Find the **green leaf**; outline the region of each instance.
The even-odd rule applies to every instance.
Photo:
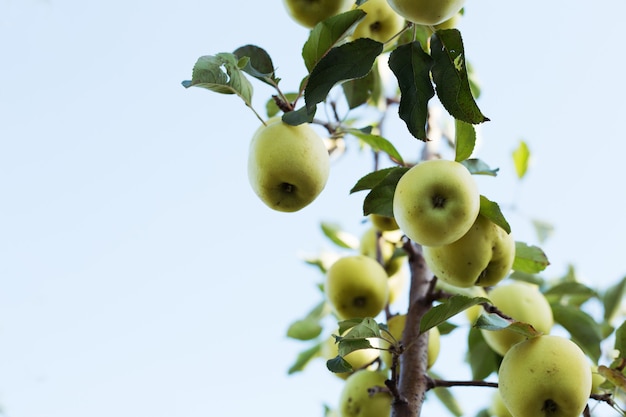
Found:
[[[472,372],[472,379],[477,380],[484,380],[490,375],[498,370],[500,362],[502,358],[487,345],[480,329],[475,328],[471,328],[468,334],[468,347],[467,362],[469,362]]]
[[[396,166],[391,168],[386,168],[371,172],[366,175],[360,179],[350,191],[350,194],[361,191],[367,190],[371,190],[379,184],[389,175],[394,171],[398,169]]]
[[[430,72],[433,62],[432,58],[424,52],[419,42],[415,41],[410,43],[398,46],[389,56],[389,66],[397,78],[400,91],[399,117],[405,122],[410,133],[418,139],[426,141],[426,125],[428,114],[428,102],[434,95]]]
[[[621,305],[624,301],[624,294],[626,290],[626,276],[621,281],[614,285],[608,288],[603,295],[602,299],[604,307],[604,319],[607,321],[612,321],[617,313],[620,311]]]
[[[476,141],[476,132],[473,125],[457,119],[455,121],[455,161],[460,162],[469,158],[474,150]]]
[[[319,336],[323,329],[318,320],[307,318],[294,321],[289,327],[287,332],[287,336],[293,339],[300,340],[310,340],[315,338]]]
[[[364,11],[359,9],[355,9],[331,17],[318,23],[311,31],[309,37],[303,47],[302,54],[307,70],[310,72],[332,48],[337,46],[349,36],[353,33],[355,28],[358,24],[366,15]]]
[[[242,69],[243,71],[265,83],[274,86],[278,84],[279,80],[275,76],[275,71],[270,55],[263,49],[254,45],[245,45],[235,50],[233,54],[239,58],[240,60],[245,57],[249,58],[246,64]]]
[[[492,169],[485,163],[481,160],[477,159],[467,159],[460,162],[474,175],[478,175],[497,176],[499,168]]]
[[[390,156],[393,160],[403,165],[403,160],[401,156],[392,143],[383,137],[378,135],[374,135],[369,133],[365,133],[363,130],[355,129],[346,129],[345,132],[357,137],[367,144],[375,151],[380,151],[384,152]]]
[[[530,152],[526,142],[522,141],[521,140],[517,148],[513,153],[513,158],[514,164],[518,179],[522,179],[526,174],[530,157]]]
[[[463,416],[463,411],[459,403],[449,389],[444,387],[438,387],[433,389],[434,392],[437,397],[448,410],[452,414],[457,417]],[[440,376],[432,372],[429,372],[431,378],[436,379],[442,379]]]
[[[472,124],[477,124],[490,120],[482,114],[476,103],[472,94],[468,78],[464,48],[460,32],[456,28],[436,31],[431,38],[431,55],[434,61],[432,69],[432,75],[436,88],[436,93],[445,109],[456,119]]]
[[[319,343],[314,345],[310,348],[303,351],[298,354],[296,360],[288,370],[288,374],[293,374],[302,371],[306,366],[313,358],[317,357],[321,350],[322,346],[324,342]]]
[[[535,274],[542,271],[550,264],[547,257],[543,251],[543,250],[535,246],[530,246],[523,242],[516,242],[516,254],[512,269],[516,271],[532,274]]]
[[[506,219],[502,213],[498,204],[486,198],[485,196],[481,195],[480,198],[480,215],[484,216],[507,232],[506,233],[511,234],[511,229],[509,224]]]
[[[281,110],[277,104],[275,98],[272,98],[267,101],[266,106],[266,113],[269,118],[276,116]],[[299,97],[298,93],[286,93],[285,97],[291,104]]]
[[[554,230],[554,226],[547,222],[541,220],[535,219],[531,219],[532,224],[534,228],[540,243],[545,243],[546,240],[553,234]]]
[[[342,338],[338,343],[338,348],[339,356],[344,357],[350,353],[357,350],[368,349],[372,348],[370,341],[364,338],[350,339],[346,338]]]
[[[339,82],[364,77],[369,73],[376,59],[383,52],[383,44],[368,38],[360,38],[351,42],[333,48],[325,55],[321,59],[312,70],[304,92],[306,107],[309,112],[319,103],[324,101],[332,88]]]
[[[561,282],[551,287],[544,292],[544,296],[551,302],[558,302],[562,304],[573,304],[578,306],[592,297],[597,297],[598,295],[596,291],[579,282]],[[570,301],[574,299],[574,303]]]
[[[373,318],[365,318],[363,319],[351,319],[342,321],[338,323],[339,328],[338,332],[344,336],[341,338],[348,339],[361,338],[380,337],[379,325]]]
[[[571,335],[574,342],[579,345],[584,352],[597,364],[601,354],[600,344],[602,340],[601,329],[599,324],[588,314],[580,309],[576,306],[566,306],[558,304],[551,304],[555,322],[564,327]]]
[[[615,341],[614,348],[620,352],[619,357],[626,359],[626,321],[624,321],[615,332]]]
[[[332,359],[328,360],[326,364],[328,369],[332,372],[336,373],[340,373],[351,372],[353,371],[352,365],[341,356],[339,355]]]
[[[433,327],[445,322],[450,318],[472,306],[482,303],[490,302],[487,298],[481,297],[468,297],[461,295],[454,295],[442,303],[430,309],[422,318],[420,322],[420,333],[424,333]]]
[[[372,189],[364,199],[363,210],[363,215],[367,216],[371,214],[377,214],[389,217],[393,217],[393,198],[397,184],[402,175],[409,169],[407,168],[394,168],[383,180]]]
[[[541,335],[542,333],[538,331],[531,325],[527,323],[513,320],[506,319],[495,313],[484,313],[479,316],[473,327],[490,331],[497,331],[506,329],[522,335],[529,338]]]
[[[194,66],[192,73],[192,79],[187,81],[183,81],[182,85],[186,88],[194,86],[204,88],[217,93],[226,94],[235,94],[244,100],[245,104],[251,107],[251,102],[253,90],[252,86],[239,67],[239,59],[234,54],[224,53],[220,53],[214,56],[203,56],[199,58]]]
[[[338,246],[342,248],[349,249],[357,249],[360,243],[357,237],[347,232],[343,231],[339,225],[333,223],[323,222],[321,224],[321,228],[325,236]]]
[[[306,123],[310,123],[312,122],[316,112],[316,106],[310,109],[303,105],[300,109],[288,112],[283,114],[282,121],[290,125],[295,126]]]
[[[373,65],[372,70],[364,77],[347,81],[342,84],[342,88],[349,108],[351,110],[360,106],[372,100],[376,105],[382,97],[382,89],[379,71],[376,65]]]

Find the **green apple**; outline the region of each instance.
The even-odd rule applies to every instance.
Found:
[[[368,0],[367,2],[358,7],[366,13],[365,17],[357,26],[353,34],[352,38],[370,38],[379,42],[385,43],[402,30],[405,24],[405,20],[392,9],[386,0]]]
[[[374,259],[378,260],[378,251],[380,251],[380,260],[385,268],[389,276],[395,275],[403,265],[406,259],[406,253],[399,249],[403,233],[399,230],[387,231],[382,232],[374,227],[369,227],[363,234],[360,239],[360,244],[359,249],[360,253]]]
[[[389,294],[389,298],[388,302],[390,305],[396,302],[404,293],[408,286],[409,280],[409,273],[405,265],[405,258],[395,258],[394,262],[399,262],[395,260],[398,260],[403,264],[398,266],[397,270],[394,274],[389,276],[388,280]]]
[[[377,214],[371,214],[369,217],[373,226],[378,230],[382,232],[389,231],[394,231],[400,229],[397,223],[393,217],[385,216]]]
[[[508,410],[516,417],[579,417],[587,404],[592,384],[592,376],[588,360],[582,350],[572,341],[563,337],[551,335],[542,335],[514,345],[505,355],[499,369],[499,391]]]
[[[428,332],[427,361],[427,368],[429,369],[433,366],[437,359],[440,351],[440,332],[437,327],[433,327]],[[406,322],[406,314],[392,316],[388,321],[387,324],[389,331],[395,340],[400,341],[401,342]],[[392,365],[392,355],[389,351],[390,343],[383,341],[379,346],[384,349],[380,355],[381,358],[389,369]]]
[[[451,18],[460,11],[466,0],[388,0],[389,5],[400,15],[409,21],[422,25],[427,25],[432,26],[437,25]]]
[[[465,235],[452,243],[441,246],[427,246],[423,248],[424,259],[431,270],[437,277],[445,282],[460,287],[483,286],[493,286],[506,277],[511,270],[515,256],[515,242],[513,237],[486,217],[479,215]]]
[[[248,163],[248,178],[253,190],[267,206],[275,210],[285,212],[295,212],[305,207],[315,200],[324,188],[329,176],[330,167],[329,156],[323,141],[313,128],[306,124],[295,126],[288,125],[278,119],[273,120],[257,129],[250,143]]]
[[[606,380],[606,378],[598,372],[598,367],[594,365],[591,366],[592,374],[592,383],[591,394],[603,394],[605,391],[600,387]]]
[[[368,370],[359,370],[347,378],[340,394],[338,407],[342,417],[382,417],[389,416],[391,412],[392,397],[386,389],[385,381],[387,380],[387,372]],[[371,394],[369,389],[374,389],[377,387],[384,389]]]
[[[468,169],[458,162],[448,160],[439,159],[422,162],[414,166],[403,175],[398,182],[394,193],[393,204],[393,211],[396,221],[407,237],[419,244],[426,246],[439,246],[449,244],[461,238],[471,227],[478,216],[480,205],[480,197],[477,184]]]
[[[530,324],[537,330],[545,334],[550,332],[554,323],[552,311],[549,303],[536,285],[520,281],[514,281],[504,285],[496,286],[490,291],[488,296],[494,306],[506,315],[518,321]],[[524,340],[524,336],[511,330],[506,329],[493,331],[481,329],[485,341],[494,351],[503,356],[512,346]]]
[[[492,417],[513,417],[512,415],[506,407],[498,390],[496,390],[492,396],[492,400],[488,410]]]
[[[343,319],[375,317],[383,310],[388,301],[389,292],[387,271],[375,260],[364,255],[353,255],[340,258],[327,270],[325,285],[325,291],[329,302],[338,316]]]
[[[284,0],[284,4],[289,14],[294,21],[308,28],[313,28],[317,23],[330,17],[349,10],[354,2],[353,0]]]
[[[365,368],[370,369],[375,365],[372,365],[380,355],[381,350],[378,349],[381,339],[375,338],[369,338],[368,340],[372,346],[372,348],[356,350],[344,356],[343,359],[347,361],[353,368],[353,372],[337,373],[333,373],[344,380],[355,371]],[[321,355],[326,361],[337,357],[338,353],[338,345],[336,342],[335,337],[331,335],[322,346],[321,351]],[[339,334],[336,330],[333,334]]]

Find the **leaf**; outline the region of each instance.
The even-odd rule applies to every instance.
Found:
[[[389,67],[397,78],[400,91],[399,117],[405,122],[410,133],[416,138],[424,141],[429,140],[426,136],[426,124],[428,116],[428,102],[435,94],[430,75],[430,71],[433,64],[432,58],[424,52],[419,42],[415,41],[410,43],[398,46],[389,56]]]
[[[432,75],[436,88],[437,95],[444,108],[456,119],[472,124],[477,124],[490,120],[482,114],[476,103],[472,94],[468,78],[464,48],[460,32],[456,29],[438,30],[431,36],[431,55],[434,61],[432,68]]]
[[[265,83],[274,86],[278,84],[279,79],[275,78],[275,71],[273,63],[268,53],[263,49],[254,45],[246,45],[236,49],[233,53],[236,56],[240,59],[245,57],[249,58],[248,62],[242,69],[243,71]]]
[[[380,337],[379,325],[373,318],[366,318],[362,319],[351,319],[342,321],[338,323],[339,328],[338,332],[344,336],[342,338],[352,339],[357,338],[361,338]]]
[[[386,168],[371,172],[366,175],[360,179],[350,191],[350,194],[361,191],[367,190],[371,190],[379,184],[392,172],[399,168],[393,167],[391,168]]]
[[[282,117],[282,121],[290,125],[295,126],[306,123],[312,123],[316,110],[314,106],[311,110],[305,106],[300,108],[300,109],[284,113]]]
[[[352,339],[342,338],[338,343],[338,348],[339,356],[344,357],[349,354],[357,350],[368,349],[372,348],[370,341],[364,338]]]
[[[328,360],[326,364],[328,369],[332,372],[336,373],[340,373],[351,372],[353,371],[352,365],[341,356],[339,355],[332,359]]]
[[[621,390],[626,392],[626,377],[616,369],[612,369],[602,365],[598,366],[598,373],[603,376],[615,386],[620,388]]]
[[[322,222],[321,224],[321,228],[325,236],[330,239],[333,243],[342,248],[349,249],[357,249],[360,243],[358,238],[349,233],[342,230],[337,224]]]
[[[332,48],[317,64],[312,70],[304,91],[306,107],[309,112],[319,103],[325,100],[331,89],[339,82],[364,77],[369,73],[376,59],[383,52],[383,44],[368,38],[359,38],[351,42]]]
[[[266,106],[266,111],[268,118],[270,118],[276,116],[281,110],[276,103],[276,99],[272,98],[267,101]],[[287,93],[286,95],[285,93],[285,98],[291,103],[292,103],[297,99],[299,95],[296,93]]]
[[[506,329],[522,335],[528,338],[540,336],[542,333],[538,331],[531,325],[527,323],[513,320],[508,320],[495,313],[483,313],[477,320],[474,325],[474,327],[490,331],[497,331]]]
[[[455,161],[460,162],[469,158],[474,150],[476,141],[476,132],[474,126],[461,120],[455,119]]]
[[[372,189],[364,199],[363,210],[363,215],[367,216],[371,214],[376,214],[394,218],[393,211],[393,198],[397,184],[402,175],[409,169],[407,168],[394,168],[383,180]]]
[[[588,314],[580,309],[576,306],[566,306],[558,304],[551,304],[555,322],[559,324],[567,330],[571,335],[574,342],[579,345],[584,352],[597,364],[601,354],[600,344],[602,340],[601,330],[599,324]]]
[[[346,129],[345,132],[357,137],[367,144],[375,151],[380,151],[384,152],[389,155],[392,159],[401,164],[403,164],[403,160],[401,156],[397,150],[390,141],[381,136],[377,135],[370,134],[358,129]]]
[[[288,370],[288,374],[293,374],[302,371],[310,361],[318,355],[321,350],[323,342],[314,345],[310,348],[303,351],[298,354],[296,360]]]
[[[520,141],[519,145],[513,153],[513,159],[516,172],[518,179],[522,179],[525,175],[527,171],[530,157],[530,152],[526,142]]]
[[[499,171],[499,168],[491,169],[487,164],[482,161],[478,159],[467,159],[460,162],[474,175],[478,175],[497,176],[497,172]]]
[[[366,15],[364,11],[359,9],[355,9],[331,17],[318,23],[311,31],[309,36],[303,47],[302,54],[307,70],[310,72],[331,49],[339,44],[354,32],[354,30],[358,24]]]
[[[593,297],[597,297],[598,295],[596,291],[579,282],[562,282],[551,287],[544,292],[544,296],[551,302],[559,302],[562,304],[571,304],[569,300],[572,298],[576,300],[576,305],[580,305],[585,301]]]
[[[554,230],[554,226],[547,222],[541,220],[535,219],[531,219],[532,224],[534,228],[540,243],[545,243],[546,240],[553,234]]]
[[[469,362],[472,372],[472,379],[477,380],[483,380],[498,370],[501,357],[487,345],[480,329],[474,328],[470,328],[468,335],[468,347],[467,362]]]
[[[244,100],[245,104],[251,107],[251,102],[253,89],[251,84],[245,77],[239,66],[239,59],[233,54],[225,53],[221,53],[214,56],[203,56],[199,58],[194,66],[192,73],[192,80],[184,81],[182,84],[186,89],[193,86],[198,87],[205,88],[211,91],[223,94],[235,94]]]
[[[614,348],[620,352],[619,357],[626,359],[626,321],[624,321],[618,328],[615,333],[615,341]]]
[[[511,229],[509,224],[502,213],[498,204],[492,201],[491,201],[482,195],[480,197],[480,215],[484,216],[497,225],[503,229],[507,234],[511,234]]]
[[[468,297],[461,295],[454,295],[442,303],[430,309],[422,318],[420,322],[420,333],[424,333],[429,330],[429,329],[447,321],[448,319],[472,306],[482,303],[490,302],[487,298],[481,297]]]
[[[457,417],[461,417],[464,413],[459,403],[449,389],[445,387],[437,387],[432,389],[437,397],[448,410],[452,414]],[[431,371],[429,373],[431,378],[436,379],[442,379],[440,376]]]
[[[376,65],[374,65],[369,73],[364,77],[347,81],[342,84],[342,88],[349,108],[351,110],[364,104],[371,100],[376,104],[381,99],[382,92],[380,75]]]
[[[319,336],[323,329],[318,320],[316,320],[309,318],[294,321],[289,327],[287,332],[287,336],[293,339],[300,340],[304,341],[313,339]]]
[[[621,305],[624,301],[624,294],[626,290],[626,276],[621,281],[614,285],[608,288],[605,292],[602,298],[603,303],[604,307],[604,319],[607,321],[612,321],[617,313],[620,311]]]
[[[516,242],[516,252],[512,270],[532,274],[534,274],[542,271],[550,264],[543,250],[535,246],[530,246],[522,242]]]

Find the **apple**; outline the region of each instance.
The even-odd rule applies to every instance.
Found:
[[[546,334],[550,332],[554,323],[552,311],[549,303],[536,285],[520,281],[514,281],[504,285],[496,286],[489,292],[488,296],[494,306],[506,315],[518,321],[530,324],[537,330]],[[503,356],[515,344],[525,340],[523,335],[507,329],[493,331],[481,329],[485,341],[494,351]]]
[[[496,417],[513,417],[512,415],[506,407],[498,390],[495,390],[494,395],[493,393],[491,403],[488,410],[491,416]]]
[[[403,29],[405,24],[404,18],[397,14],[390,6],[387,0],[369,0],[357,8],[364,10],[366,14],[365,18],[358,24],[352,36],[353,39],[360,38],[370,38],[379,42],[385,43],[391,39]]]
[[[393,196],[393,211],[395,220],[407,237],[419,244],[426,246],[439,246],[449,244],[461,238],[471,227],[478,216],[480,205],[480,197],[477,184],[469,171],[460,163],[448,160],[437,159],[422,162],[414,166],[403,175],[398,182]]]
[[[392,275],[388,277],[389,297],[388,303],[391,305],[397,301],[404,293],[408,286],[409,280],[409,273],[406,267],[403,267],[406,265],[403,258],[394,258],[397,260],[401,261],[402,265],[399,266],[396,272]],[[393,262],[398,262],[394,260]]]
[[[371,214],[369,217],[373,226],[378,230],[382,232],[398,230],[399,226],[393,217],[385,216],[377,214]]]
[[[433,327],[428,331],[427,362],[427,368],[429,369],[433,366],[437,359],[440,351],[440,332],[437,327]],[[404,328],[406,323],[406,314],[392,316],[388,321],[387,324],[389,331],[393,337],[395,339],[399,342],[402,340]],[[380,357],[389,369],[392,365],[392,354],[388,350],[391,345],[384,340],[379,347],[386,349],[381,351]]]
[[[386,372],[370,370],[359,370],[347,378],[339,396],[339,414],[343,417],[380,417],[389,416],[391,412],[392,397],[386,389],[385,381],[387,380],[387,376]],[[384,389],[370,394],[370,389],[375,389],[377,386]]]
[[[338,316],[343,319],[375,317],[380,313],[388,302],[389,292],[387,272],[377,261],[364,255],[349,255],[341,258],[331,265],[326,274],[325,291],[329,302]]]
[[[354,2],[353,0],[284,0],[283,2],[289,14],[293,20],[305,27],[312,28],[318,23],[330,17],[349,10]]]
[[[253,190],[266,205],[275,210],[285,212],[295,212],[305,207],[315,200],[324,188],[329,177],[330,165],[329,156],[323,141],[313,128],[306,124],[291,126],[284,123],[279,119],[273,119],[258,129],[253,136],[249,147],[248,168],[248,178]]]
[[[506,406],[514,417],[579,417],[586,406],[591,391],[592,381],[591,369],[584,353],[575,343],[566,338],[553,335],[544,335],[528,339],[511,347],[505,355],[499,369],[499,391]]]
[[[515,242],[513,237],[486,217],[479,215],[465,235],[452,243],[446,245],[433,247],[427,246],[423,248],[423,256],[428,266],[438,279],[458,287],[484,286],[493,286],[506,277],[511,270],[515,256]]]
[[[606,378],[598,372],[598,367],[594,365],[591,366],[592,374],[592,383],[591,394],[603,394],[605,391],[600,387],[606,380]]]
[[[466,0],[387,0],[392,9],[409,21],[422,25],[435,26],[451,18],[460,11]]]
[[[344,380],[355,371],[365,368],[369,369],[374,366],[373,363],[379,357],[381,352],[378,348],[381,340],[377,338],[369,338],[368,340],[372,346],[372,348],[366,349],[361,349],[351,352],[343,357],[353,368],[353,372],[337,373],[333,373]],[[321,347],[321,355],[326,361],[337,357],[338,353],[338,345],[336,342],[335,337],[331,335]],[[333,334],[339,334],[336,330]]]

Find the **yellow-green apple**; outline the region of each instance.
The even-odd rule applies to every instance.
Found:
[[[592,374],[592,383],[591,394],[603,394],[604,390],[600,387],[606,380],[606,378],[598,372],[598,367],[594,365],[591,366]]]
[[[409,274],[404,262],[404,258],[394,258],[402,261],[402,265],[400,265],[395,273],[388,278],[389,294],[389,298],[388,303],[391,304],[398,300],[401,295],[403,295],[408,285],[409,279]]]
[[[537,330],[545,334],[549,333],[554,323],[552,311],[549,303],[536,285],[520,281],[512,281],[512,282],[494,287],[490,292],[488,296],[494,306],[506,315],[518,321],[530,324]],[[493,331],[481,329],[485,342],[498,354],[503,355],[515,344],[526,339],[523,335],[507,329]]]
[[[433,327],[428,332],[427,359],[427,368],[431,368],[437,360],[440,350],[440,332],[437,327]],[[399,342],[402,340],[403,333],[406,322],[406,314],[392,316],[388,321],[387,324],[389,331],[395,340]],[[383,349],[380,355],[381,358],[389,369],[392,365],[392,353],[388,350],[391,345],[388,342],[384,341],[379,345]]]
[[[509,411],[506,407],[498,390],[496,390],[492,396],[492,400],[488,410],[492,417],[513,417]]]
[[[449,160],[437,159],[422,162],[414,166],[403,175],[398,182],[395,191],[393,201],[393,211],[395,220],[407,237],[419,244],[426,246],[439,246],[449,244],[461,238],[473,225],[478,215],[480,206],[480,197],[477,184],[468,169],[460,163]]]
[[[388,301],[389,292],[387,271],[375,260],[364,255],[349,255],[341,258],[331,265],[326,274],[325,289],[327,298],[337,315],[342,319],[376,317],[383,309]]]
[[[344,356],[343,359],[345,360],[352,366],[353,372],[333,373],[340,378],[345,379],[355,371],[365,368],[369,369],[379,356],[381,351],[377,348],[380,346],[380,339],[376,338],[369,338],[368,340],[372,346],[372,348],[356,350]],[[325,360],[329,360],[338,356],[338,343],[336,343],[335,337],[331,335],[322,346],[320,354]],[[337,334],[338,332],[333,333]]]
[[[392,397],[386,388],[385,382],[387,379],[387,372],[369,370],[359,370],[347,378],[340,394],[338,405],[341,417],[382,417],[389,416],[391,412]],[[375,388],[382,388],[380,391]],[[369,392],[373,389],[372,393]]]
[[[359,249],[360,253],[367,256],[380,261],[383,265],[389,276],[395,275],[403,265],[407,255],[403,251],[398,250],[402,237],[402,232],[398,230],[380,232],[376,227],[369,227],[363,234],[360,239],[360,244]],[[377,257],[380,250],[380,259]]]
[[[357,8],[364,10],[366,14],[365,18],[357,25],[353,34],[352,38],[370,38],[379,42],[384,43],[388,41],[403,29],[405,22],[404,18],[397,14],[390,6],[387,0],[369,0]]]
[[[474,324],[483,311],[483,306],[479,304],[471,307],[465,310],[466,317],[470,324]],[[488,298],[487,294],[483,287],[474,286],[469,288],[473,290],[472,297],[481,297]]]
[[[386,216],[377,214],[372,214],[369,216],[372,223],[375,228],[382,232],[387,231],[391,231],[398,230],[399,226],[393,217]]]
[[[577,417],[581,415],[588,401],[592,384],[592,376],[588,360],[582,350],[572,341],[563,337],[552,335],[543,335],[528,339],[511,347],[505,355],[499,369],[499,391],[508,410],[516,417]]]
[[[424,259],[431,270],[438,278],[448,283],[459,287],[482,286],[493,286],[506,277],[511,270],[515,256],[515,242],[512,236],[486,217],[479,215],[469,230],[459,239],[449,244],[440,246],[424,246],[423,251]]]
[[[465,0],[388,0],[389,4],[396,12],[407,20],[422,25],[427,25],[431,26],[439,24],[449,19],[461,10],[464,4]]]
[[[284,0],[284,4],[290,16],[298,23],[308,28],[313,28],[317,23],[330,17],[349,10],[354,2],[353,0]]]
[[[323,141],[313,128],[306,124],[291,126],[284,123],[279,119],[274,119],[259,128],[253,136],[249,147],[248,168],[248,177],[253,190],[267,206],[277,211],[288,212],[298,211],[313,202],[325,187],[329,175],[330,167],[329,156]]]

